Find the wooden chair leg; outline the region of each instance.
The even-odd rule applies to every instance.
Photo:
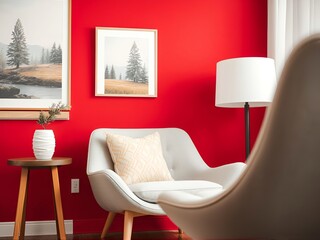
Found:
[[[106,221],[101,235],[101,239],[105,238],[110,227],[113,221],[115,216],[116,216],[116,213],[110,212],[109,213]]]
[[[133,218],[135,217],[144,216],[144,214],[137,213],[128,211],[125,211],[124,214],[124,233],[123,240],[131,240],[132,230],[133,222]]]
[[[124,231],[123,240],[131,240],[132,230],[134,214],[133,213],[129,211],[125,211],[124,216]]]

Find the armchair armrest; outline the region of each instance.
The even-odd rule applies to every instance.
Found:
[[[160,207],[156,204],[149,203],[144,201],[139,198],[131,191],[127,185],[118,174],[113,171],[109,169],[99,171],[88,174],[89,179],[94,196],[96,200],[101,207],[107,211],[117,212],[121,213],[124,209],[133,211],[134,212],[141,212],[141,207],[147,209],[148,213],[153,212],[156,214],[164,214]],[[136,209],[139,208],[139,211]]]
[[[223,186],[224,190],[225,189],[231,186],[240,176],[244,171],[245,170],[247,165],[241,162],[238,162],[234,163],[228,164],[214,168],[209,168],[201,172],[198,173],[200,174],[196,177],[199,179],[210,181],[217,183]]]

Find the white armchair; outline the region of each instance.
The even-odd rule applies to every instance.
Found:
[[[248,166],[236,183],[222,194],[217,197],[190,200],[186,198],[186,193],[165,193],[160,196],[158,202],[170,218],[191,237],[197,239],[319,239],[320,235],[320,203],[320,106],[320,66],[320,34],[308,39],[295,49],[288,59],[279,82],[273,103],[268,110],[261,130],[258,139],[248,160]]]
[[[155,132],[159,132],[161,140],[162,151],[171,175],[176,180],[204,180],[220,184],[224,188],[229,187],[239,176],[245,168],[245,164],[240,162],[226,165],[215,168],[210,168],[202,159],[189,136],[185,131],[175,128],[141,129],[113,129],[101,128],[93,131],[90,138],[87,165],[87,173],[95,199],[100,206],[105,210],[109,212],[101,237],[105,237],[115,215],[118,213],[124,214],[124,239],[131,239],[132,226],[134,217],[145,215],[166,215],[158,204],[145,201],[137,196],[114,170],[113,162],[110,155],[106,142],[106,133],[124,135],[135,138],[140,138]]]

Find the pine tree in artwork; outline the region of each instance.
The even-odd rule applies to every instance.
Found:
[[[6,65],[5,61],[5,57],[3,53],[3,51],[1,48],[0,53],[0,72],[4,71]]]
[[[62,50],[60,44],[57,48],[56,45],[56,43],[54,43],[51,50],[50,55],[50,61],[48,62],[55,64],[61,64],[62,62]]]
[[[126,68],[126,78],[135,81],[133,82],[137,82],[141,81],[142,60],[141,59],[139,51],[139,48],[138,48],[136,43],[134,42],[132,46],[130,51],[129,56],[128,64]]]
[[[56,44],[55,41],[51,49],[50,56],[50,63],[56,64],[57,62],[58,56],[57,51]]]
[[[62,50],[60,44],[57,49],[57,56],[56,63],[61,64],[62,62]]]
[[[26,38],[25,36],[23,27],[21,22],[19,18],[16,23],[12,32],[11,42],[9,44],[7,52],[7,58],[8,56],[7,64],[10,66],[14,66],[18,69],[22,64],[29,64],[28,51],[26,42]]]
[[[41,60],[40,61],[41,64],[45,64],[46,63],[45,60],[45,50],[46,49],[42,48]]]
[[[50,63],[50,53],[48,48],[45,53],[45,63]]]
[[[105,69],[105,79],[110,79],[110,77],[108,65],[107,65]]]
[[[145,64],[141,71],[141,81],[142,83],[146,83],[147,85],[148,81],[148,73],[147,72]]]
[[[112,79],[116,79],[116,75],[113,65],[112,66],[110,73],[110,78]]]

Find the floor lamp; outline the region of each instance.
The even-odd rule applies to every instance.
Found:
[[[269,58],[257,57],[247,57],[243,58],[236,58],[224,60],[217,63],[216,86],[216,92],[215,105],[218,107],[226,107],[231,108],[244,107],[245,111],[245,141],[246,159],[248,158],[250,151],[250,124],[249,107],[258,107],[267,106],[271,103],[276,85],[276,78],[274,60]]]

